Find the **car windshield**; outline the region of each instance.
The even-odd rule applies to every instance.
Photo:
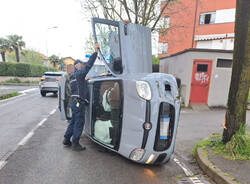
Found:
[[[115,149],[118,144],[119,146],[121,122],[122,105],[121,84],[119,81],[99,81],[94,83],[93,92],[92,120],[93,130],[93,134],[95,139],[104,144]]]
[[[115,26],[109,25],[107,24],[97,23],[95,24],[95,28],[96,38],[98,43],[100,47],[100,50],[102,55],[102,59],[105,60],[106,64],[109,66],[110,70],[116,74],[118,74],[122,73],[122,61],[120,47],[119,28]]]

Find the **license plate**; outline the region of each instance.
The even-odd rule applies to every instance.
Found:
[[[160,120],[160,138],[161,140],[165,140],[169,137],[168,136],[169,123],[170,119],[169,116],[165,115],[161,115]]]

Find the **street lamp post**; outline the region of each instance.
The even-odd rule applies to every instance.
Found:
[[[58,27],[59,26],[55,26],[51,27],[48,27],[46,30],[46,52],[47,58],[48,72],[49,70],[49,62],[48,57],[49,59],[48,46],[48,31],[51,29],[57,29]]]

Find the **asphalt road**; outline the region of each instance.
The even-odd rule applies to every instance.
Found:
[[[58,112],[53,111],[57,106],[57,99],[55,96],[41,97],[38,90],[33,90],[22,96],[4,103],[0,103],[0,164],[2,158],[2,170],[0,165],[0,184],[52,184],[105,183],[141,183],[190,184],[195,183],[194,179],[187,177],[184,171],[186,169],[197,176],[196,184],[205,184],[212,183],[209,178],[204,177],[202,173],[194,162],[191,156],[191,151],[195,142],[208,136],[212,133],[217,133],[222,131],[221,124],[223,120],[225,111],[221,110],[202,112],[195,112],[188,110],[182,111],[178,131],[176,151],[169,163],[160,167],[155,167],[136,164],[116,154],[106,153],[100,152],[98,146],[90,141],[84,136],[82,136],[81,143],[87,146],[87,150],[83,152],[74,152],[70,149],[62,146],[63,134],[67,124],[60,120]],[[4,159],[8,155],[7,161],[3,164],[3,157]],[[250,113],[247,114],[248,123],[250,119]]]
[[[50,111],[56,107],[56,98],[52,96],[45,98],[40,98],[39,91],[37,87],[8,87],[10,88],[21,92],[20,96],[15,97],[12,99],[4,100],[0,102],[0,159],[6,155],[9,152],[15,148],[18,143],[37,123],[41,119],[47,115]],[[28,91],[25,93],[26,94],[22,93],[22,92]],[[30,91],[30,89],[35,89]]]

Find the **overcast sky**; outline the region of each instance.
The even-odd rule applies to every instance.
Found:
[[[70,56],[76,59],[79,58],[84,58],[84,46],[85,40],[88,36],[91,30],[89,20],[85,19],[81,9],[80,0],[1,0],[0,13],[1,20],[0,33],[0,37],[12,34],[17,34],[23,36],[23,39],[26,43],[26,48],[30,48],[40,52],[46,55],[46,39],[47,41],[49,55],[55,54],[64,57]],[[59,28],[53,29],[48,29],[48,28],[57,26]]]

